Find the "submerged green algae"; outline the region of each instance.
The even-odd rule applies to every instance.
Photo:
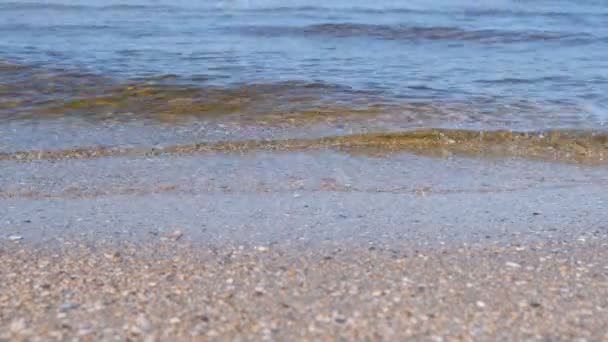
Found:
[[[326,137],[314,139],[294,139],[231,141],[177,145],[159,148],[120,148],[95,147],[48,151],[26,151],[0,154],[0,160],[19,160],[24,161],[41,159],[46,160],[102,158],[100,157],[182,155],[213,153],[251,153],[267,151],[284,152],[297,151],[334,150],[354,154],[384,156],[392,153],[405,152],[431,156],[444,156],[457,155],[491,158],[517,158],[596,165],[608,163],[608,133],[600,132],[576,131],[526,132],[452,130],[440,129],[423,130],[392,133],[376,133]]]

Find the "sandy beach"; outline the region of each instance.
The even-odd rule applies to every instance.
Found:
[[[607,338],[608,274],[605,234],[567,242],[452,247],[424,250],[408,245],[398,247],[337,245],[320,247],[313,250],[263,246],[253,247],[226,246],[210,248],[185,244],[171,240],[141,245],[126,244],[106,245],[66,242],[57,246],[32,248],[3,243],[0,256],[0,270],[4,277],[0,289],[0,337],[4,340],[196,340],[402,340],[560,340],[599,341]]]
[[[601,340],[606,338],[608,275],[606,193],[603,186],[608,182],[604,167],[510,159],[437,158],[405,154],[377,157],[323,150],[303,152],[121,157],[58,160],[2,161],[0,209],[3,238],[0,242],[0,331],[2,340],[392,340]]]
[[[608,6],[601,0],[400,1],[388,0],[153,0],[32,0],[0,2],[0,341],[608,341]]]

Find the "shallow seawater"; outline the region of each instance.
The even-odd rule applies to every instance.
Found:
[[[458,0],[424,1],[363,1],[273,0],[193,1],[189,0],[142,2],[56,0],[41,2],[0,2],[0,151],[90,146],[184,144],[210,140],[272,138],[317,138],[321,136],[444,128],[478,131],[511,130],[522,132],[566,130],[604,132],[608,125],[608,7],[601,1],[529,1],[499,0],[476,3]]]

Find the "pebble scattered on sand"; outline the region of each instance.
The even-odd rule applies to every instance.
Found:
[[[0,333],[0,340],[97,340],[132,339],[149,341],[202,339],[245,340],[322,340],[330,338],[384,340],[416,339],[421,340],[600,340],[608,338],[608,245],[600,240],[582,246],[579,242],[531,243],[525,246],[448,246],[426,251],[414,246],[324,246],[312,248],[220,246],[192,246],[183,241],[169,240],[138,244],[66,241],[38,246],[0,242]]]
[[[520,264],[513,262],[509,261],[505,263],[505,267],[506,266],[510,268],[520,268],[521,266]]]
[[[10,241],[19,241],[23,239],[23,237],[19,235],[10,235],[6,238]]]

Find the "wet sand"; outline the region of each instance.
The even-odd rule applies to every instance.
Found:
[[[5,280],[0,285],[0,339],[14,340],[57,339],[105,340],[131,338],[137,340],[306,339],[310,340],[359,339],[570,340],[575,339],[600,340],[606,338],[608,275],[606,245],[608,238],[605,185],[608,181],[605,166],[543,162],[509,158],[429,157],[399,153],[379,156],[345,153],[329,150],[283,152],[255,151],[244,154],[212,154],[136,156],[46,160],[3,160],[0,178],[0,230],[0,272]]]
[[[100,239],[141,241],[175,230],[181,230],[188,239],[210,242],[314,244],[326,240],[348,240],[356,242],[406,240],[424,244],[457,241],[509,240],[514,236],[527,240],[556,238],[565,233],[581,233],[606,227],[608,195],[604,190],[608,180],[605,167],[548,163],[511,159],[434,158],[405,154],[380,157],[357,156],[329,151],[312,151],[293,153],[253,153],[245,155],[216,154],[212,155],[104,158],[73,160],[1,161],[3,171],[0,177],[0,227],[4,233],[23,236],[28,241],[43,241],[61,236],[96,240]]]

